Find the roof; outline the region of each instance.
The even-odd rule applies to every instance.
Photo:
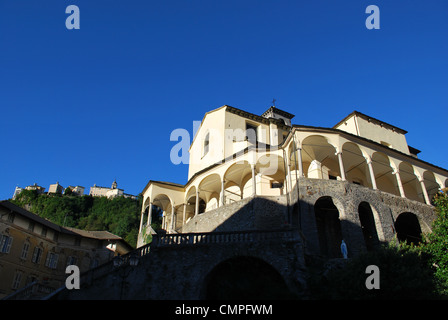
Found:
[[[101,240],[122,240],[122,238],[118,236],[107,231],[90,231],[84,230],[68,227],[63,227],[83,237]]]
[[[74,228],[66,227],[62,227],[33,213],[18,206],[14,204],[7,200],[2,200],[4,201],[0,201],[0,207],[3,207],[23,216],[38,223],[43,225],[60,233],[68,234],[74,236],[81,236],[86,238],[90,238],[100,240],[120,240],[125,242],[122,238],[118,236],[107,231],[90,231],[82,230]]]
[[[393,130],[406,135],[407,131],[405,130],[377,119],[364,114],[360,112],[355,110],[340,121],[334,126],[332,127],[334,128],[338,127],[341,124],[350,118],[355,115],[360,117],[370,122],[372,122],[382,126]]]
[[[274,106],[272,106],[262,114],[262,117],[266,117],[264,116],[268,114],[268,113],[273,112],[278,114],[286,118],[291,119],[295,117],[296,116],[292,114],[278,108]]]

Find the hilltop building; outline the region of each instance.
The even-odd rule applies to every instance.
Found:
[[[120,196],[129,197],[136,199],[136,197],[132,195],[124,193],[124,189],[118,189],[116,180],[114,180],[110,188],[98,186],[96,186],[96,184],[92,187],[90,189],[89,195],[96,197],[103,197],[112,198]]]

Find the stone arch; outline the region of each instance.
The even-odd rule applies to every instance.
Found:
[[[332,197],[328,196],[322,196],[314,203],[314,209],[320,252],[324,256],[331,258],[337,258],[341,257],[340,249],[340,245],[342,241],[342,229],[340,221],[340,214],[338,209],[334,203]]]
[[[198,186],[199,194],[199,198],[204,200],[205,204],[205,208],[204,211],[208,211],[217,208],[219,203],[219,195],[221,192],[221,178],[219,174],[214,173],[209,175],[202,179]]]
[[[285,166],[283,157],[275,154],[268,154],[270,155],[265,155],[259,158],[256,164],[255,169],[256,173],[258,174],[259,180],[257,184],[257,193],[264,195],[279,195],[284,194],[286,190],[285,171]]]
[[[373,153],[371,158],[373,170],[377,187],[379,190],[390,193],[395,195],[400,196],[398,184],[395,176],[393,173],[394,171],[389,158],[386,154],[378,151]]]
[[[173,209],[173,201],[168,195],[164,194],[158,194],[155,196],[153,196],[152,205],[153,203],[153,208],[151,213],[152,217],[152,221],[155,222],[158,218],[159,220],[162,213],[162,224],[161,228],[165,230],[169,228],[172,217],[171,217]]]
[[[400,180],[401,178],[403,188],[406,198],[424,203],[425,202],[421,186],[416,175],[415,174],[414,169],[412,165],[406,162],[401,162],[399,165]]]
[[[438,193],[440,187],[436,180],[435,175],[430,171],[426,171],[423,173],[423,177],[425,186],[430,202],[432,202],[433,197]]]
[[[394,225],[397,235],[398,241],[404,241],[408,243],[417,244],[422,241],[422,232],[418,217],[414,213],[408,212],[404,212],[399,215],[396,219]]]
[[[379,217],[374,215],[374,210],[368,202],[362,200],[358,207],[358,212],[365,243],[367,250],[370,251],[377,249],[380,245],[380,240],[379,235],[377,230],[379,222]]]
[[[329,142],[329,141],[326,137],[319,135],[311,135],[302,140],[302,158],[303,168],[305,176],[309,178],[328,179],[336,179],[337,177],[341,177],[337,155],[337,150],[335,146]]]
[[[242,191],[243,183],[243,179],[249,174],[251,174],[251,166],[248,161],[238,161],[230,166],[224,173],[224,198],[226,204],[232,203],[241,200],[243,197],[243,189]]]
[[[366,159],[366,153],[356,144],[352,142],[345,142],[342,147],[342,158],[345,170],[346,180],[350,182],[371,188],[373,188]]]
[[[282,275],[270,264],[261,258],[250,256],[235,256],[220,262],[205,276],[203,294],[205,299],[222,300],[234,299],[238,300],[255,299],[280,299],[291,298],[292,296]]]

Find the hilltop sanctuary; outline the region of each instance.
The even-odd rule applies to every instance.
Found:
[[[435,215],[431,199],[441,189],[448,187],[448,171],[418,158],[419,150],[407,145],[406,136],[407,131],[359,112],[354,111],[331,128],[297,125],[292,124],[293,114],[272,106],[260,116],[225,105],[206,113],[190,146],[188,180],[185,185],[175,183],[150,180],[143,190],[143,203],[139,233],[138,247],[143,246],[149,233],[156,233],[151,227],[156,212],[163,211],[162,231],[171,234],[210,232],[230,232],[246,230],[270,230],[297,229],[304,243],[304,253],[332,258],[341,257],[340,248],[343,239],[347,245],[349,257],[364,250],[372,250],[381,243],[395,239],[418,242],[422,234],[429,231]]]

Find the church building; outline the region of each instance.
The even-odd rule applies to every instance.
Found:
[[[168,233],[206,232],[241,229],[298,228],[308,243],[307,250],[330,256],[335,255],[343,238],[348,245],[350,252],[367,249],[380,242],[389,241],[395,237],[411,241],[418,240],[422,233],[430,231],[431,222],[434,218],[431,199],[441,189],[448,187],[448,171],[418,158],[419,150],[407,144],[405,130],[357,111],[352,112],[331,128],[292,124],[293,114],[272,106],[260,116],[226,105],[206,113],[190,146],[189,157],[188,182],[184,185],[176,183],[150,180],[142,191],[143,203],[139,234],[138,246],[144,245],[147,234],[155,232],[151,227],[155,212],[163,211],[162,230]],[[246,210],[253,199],[264,200],[277,204],[275,209],[268,204],[242,220],[236,217]],[[360,226],[359,236],[353,235],[348,224]]]

